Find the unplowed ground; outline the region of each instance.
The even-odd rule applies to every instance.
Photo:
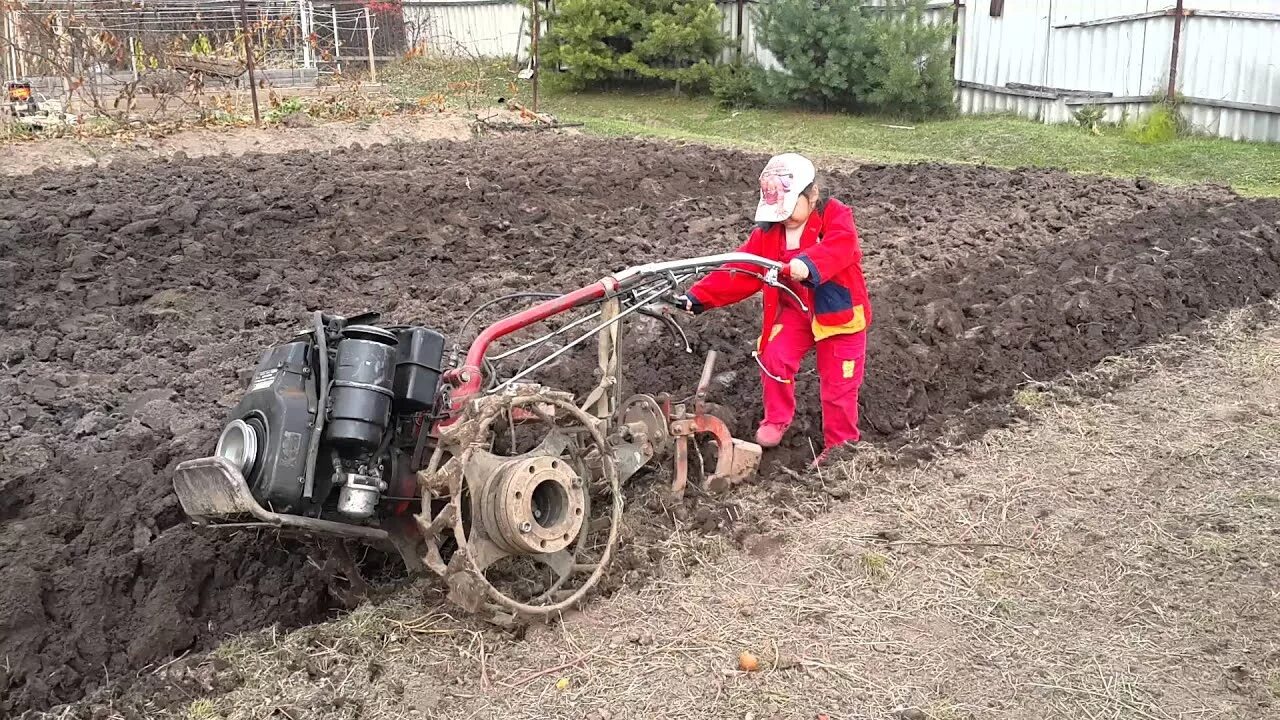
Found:
[[[0,712],[9,714],[75,700],[107,681],[151,672],[179,655],[211,647],[229,634],[279,623],[287,628],[325,618],[336,605],[307,553],[258,534],[219,535],[187,529],[168,482],[177,461],[208,452],[238,388],[238,375],[265,346],[292,332],[309,309],[353,313],[372,308],[451,332],[479,302],[510,291],[571,289],[627,264],[729,249],[745,236],[760,156],[649,143],[541,137],[518,145],[512,140],[351,148],[332,152],[135,162],[6,180],[0,191],[0,397],[0,656]],[[1019,385],[1090,368],[1104,357],[1193,329],[1201,319],[1271,296],[1280,286],[1280,201],[1245,201],[1220,188],[1168,191],[1145,183],[1072,177],[1061,173],[920,165],[864,168],[829,178],[828,189],[857,210],[877,322],[870,337],[863,426],[868,440],[926,457],[931,444],[957,442],[1009,419],[1002,403]],[[723,368],[738,373],[715,400],[739,410],[738,434],[751,432],[759,392],[749,351],[759,330],[758,305],[746,304],[687,323],[696,351],[686,356],[668,337],[642,325],[630,338],[629,382],[638,390],[690,390],[706,350],[720,350]],[[734,507],[673,512],[654,528],[733,529],[726,537],[744,542],[761,524]],[[798,463],[820,436],[816,377],[800,378],[801,416],[774,461]],[[766,472],[761,488],[778,507],[828,503],[825,490]],[[622,549],[618,577],[637,580],[664,552],[637,540]],[[591,359],[551,367],[548,378],[579,377]]]

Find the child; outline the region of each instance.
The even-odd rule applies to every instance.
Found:
[[[764,324],[755,355],[762,372],[764,416],[756,435],[757,444],[770,449],[780,444],[795,415],[794,378],[803,359],[816,345],[824,428],[824,450],[815,463],[820,463],[832,448],[858,441],[858,392],[863,378],[866,332],[872,314],[860,265],[861,255],[852,210],[835,199],[820,199],[813,162],[795,153],[773,156],[760,176],[760,198],[755,217],[757,226],[738,251],[784,262],[783,280],[803,300],[807,313],[790,296],[748,274],[719,271],[706,276],[675,301],[693,314],[742,301],[763,287]]]

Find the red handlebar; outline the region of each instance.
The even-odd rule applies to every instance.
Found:
[[[491,344],[504,336],[571,309],[582,303],[600,299],[617,288],[617,282],[610,277],[559,297],[547,300],[506,318],[488,327],[478,335],[469,348],[463,367],[445,374],[444,379],[455,387],[451,396],[450,411],[455,413],[472,397],[482,390],[484,382],[482,366],[488,349]]]
[[[487,351],[492,343],[509,334],[571,309],[583,303],[599,300],[623,288],[630,288],[648,277],[679,272],[695,272],[717,267],[752,266],[771,273],[783,271],[786,266],[780,262],[745,253],[729,253],[633,266],[565,295],[548,300],[501,320],[482,331],[470,345],[463,367],[444,373],[443,379],[452,389],[449,411],[450,418],[442,422],[447,425],[471,398],[480,393],[484,388],[483,365]],[[792,292],[782,285],[777,285],[787,292]],[[760,277],[769,282],[767,274]],[[800,298],[791,293],[799,303]]]

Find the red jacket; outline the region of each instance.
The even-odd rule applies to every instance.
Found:
[[[871,322],[872,314],[860,265],[861,255],[852,209],[836,200],[828,199],[811,214],[802,233],[798,250],[787,250],[785,228],[780,222],[767,230],[757,227],[738,251],[784,262],[798,257],[809,268],[809,277],[801,283],[787,281],[810,309],[813,335],[816,340],[841,334],[863,332]],[[751,275],[721,270],[708,275],[693,285],[687,293],[695,312],[736,303],[752,295],[763,287],[764,325],[770,331],[762,333],[759,350],[779,331],[775,327],[780,303],[785,296],[776,288],[764,285],[760,279]],[[725,268],[737,267],[758,274],[758,267],[730,265]]]

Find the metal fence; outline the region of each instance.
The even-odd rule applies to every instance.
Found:
[[[1234,139],[1280,141],[1280,1],[1265,0],[966,0],[960,16],[956,73],[960,109],[966,113],[1011,112],[1048,123],[1069,122],[1077,109],[1091,104],[1104,108],[1109,121],[1136,116],[1151,106],[1155,96],[1167,96],[1171,87],[1185,105],[1190,123],[1204,132]]]
[[[314,87],[320,75],[338,73],[344,65],[368,75],[379,41],[392,43],[386,54],[398,54],[403,43],[398,13],[392,23],[353,0],[320,4],[303,0],[0,0],[0,72],[5,80],[27,80],[41,96],[57,99],[74,112],[102,114],[131,113],[135,110],[218,109],[217,94],[248,88],[249,64],[245,44],[252,50],[253,77],[260,89]]]
[[[531,13],[527,7],[510,0],[469,0],[465,3],[446,0],[406,0],[403,5],[403,21],[405,28],[405,41],[408,46],[432,53],[480,57],[528,59],[530,21]]]
[[[1011,113],[1048,123],[1071,122],[1078,108],[1092,104],[1104,108],[1109,121],[1136,116],[1152,106],[1154,98],[1168,92],[1171,66],[1176,68],[1173,80],[1192,124],[1204,132],[1235,139],[1280,141],[1280,0],[936,0],[927,4],[930,23],[955,23],[957,101],[962,113]],[[404,0],[405,43],[434,52],[501,57],[528,62],[529,11],[514,0]],[[777,60],[760,44],[754,21],[760,0],[721,0],[722,28],[732,43],[721,60],[740,58],[771,68],[779,67]],[[882,5],[884,0],[869,0],[868,5]],[[543,5],[554,12],[554,0]]]
[[[957,102],[963,113],[1011,112],[1044,122],[1070,122],[1081,106],[1100,105],[1111,121],[1140,114],[1171,87],[1185,103],[1190,123],[1205,132],[1235,139],[1280,141],[1280,0],[934,0],[928,4],[928,21],[955,25]],[[359,0],[246,0],[247,16],[264,64],[284,82],[313,83],[316,76],[413,52],[500,58],[528,64],[531,14],[527,4],[513,0],[407,0],[372,14]],[[160,53],[178,54],[202,35],[217,49],[233,45],[243,19],[236,0],[0,0],[0,61],[6,77],[44,75],[47,82],[125,82],[144,73]],[[771,68],[781,67],[757,35],[756,14],[761,0],[718,0],[724,32],[731,42],[721,61],[740,59]],[[553,21],[556,0],[542,0],[544,34]],[[50,68],[48,58],[71,57],[63,67]]]

